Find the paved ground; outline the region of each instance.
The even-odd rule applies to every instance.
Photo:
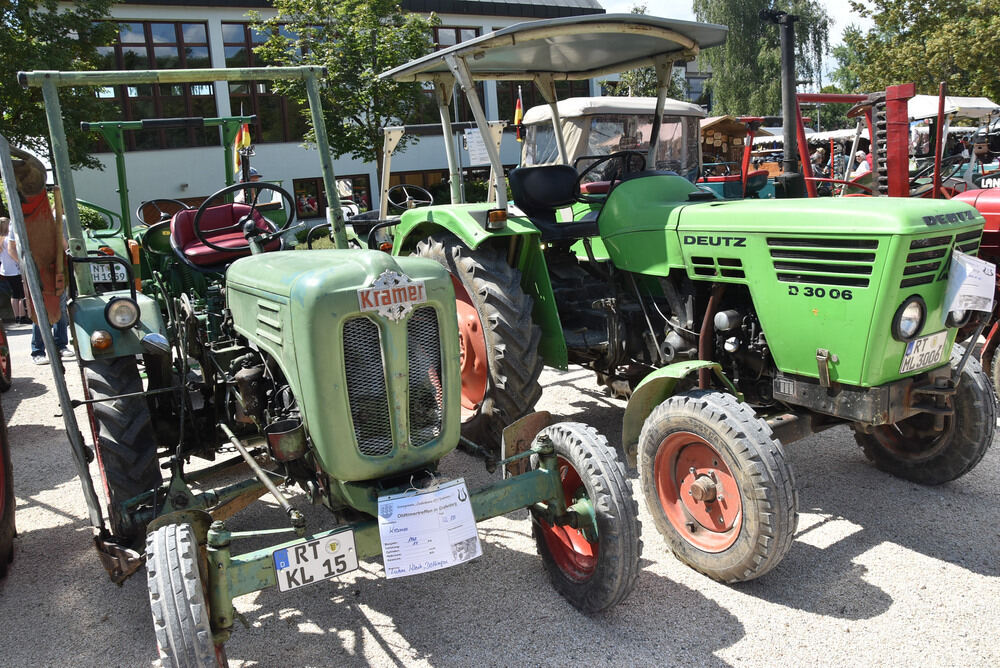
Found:
[[[480,524],[484,555],[470,564],[416,578],[386,581],[378,564],[367,564],[347,582],[322,584],[285,594],[272,589],[236,600],[250,628],[239,626],[227,648],[232,666],[318,666],[623,665],[869,665],[986,666],[1000,662],[996,633],[1000,612],[1000,448],[994,448],[972,474],[940,488],[924,488],[888,477],[867,464],[847,430],[839,427],[788,447],[799,485],[801,515],[797,539],[780,567],[755,582],[734,586],[720,585],[686,568],[667,553],[640,500],[645,545],[640,580],[630,599],[610,613],[591,618],[580,615],[551,590],[535,552],[524,512]],[[118,588],[108,581],[91,545],[82,493],[71,462],[48,367],[33,367],[27,359],[29,328],[12,327],[15,387],[2,398],[12,444],[19,536],[15,564],[0,588],[0,666],[136,666],[150,664],[156,654],[143,573]],[[542,409],[597,426],[614,442],[619,438],[623,403],[605,398],[588,373],[576,368],[567,373],[546,372]],[[233,529],[282,525],[282,514],[273,504],[259,503],[233,521]],[[458,453],[444,460],[447,476],[465,476],[473,488],[490,480],[477,461]],[[324,526],[324,512],[297,498],[312,527]],[[74,396],[81,396],[77,364],[66,365]]]

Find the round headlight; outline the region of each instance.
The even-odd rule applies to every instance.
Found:
[[[946,320],[946,326],[950,328],[960,328],[965,326],[971,318],[972,311],[966,310],[955,310],[948,313]]]
[[[131,328],[139,321],[140,311],[137,303],[129,298],[120,297],[111,300],[105,308],[105,318],[109,325],[116,329],[122,330]]]
[[[911,296],[898,308],[892,322],[892,336],[899,341],[909,341],[916,337],[922,327],[926,312],[925,304],[922,298],[918,296]]]

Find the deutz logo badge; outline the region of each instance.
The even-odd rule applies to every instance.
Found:
[[[377,311],[379,315],[395,321],[402,319],[412,311],[414,304],[426,301],[426,295],[424,281],[414,281],[406,275],[390,270],[386,270],[374,281],[371,287],[359,289],[358,294],[359,305],[362,311]]]

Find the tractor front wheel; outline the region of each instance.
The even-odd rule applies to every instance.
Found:
[[[15,503],[12,473],[12,463],[5,419],[0,407],[0,578],[5,577],[8,565],[13,560],[14,539],[16,535],[15,518]]]
[[[0,323],[0,392],[6,392],[12,387],[12,363],[8,339],[4,327]]]
[[[88,405],[99,463],[109,500],[109,513],[113,531],[117,538],[132,541],[139,540],[143,534],[142,527],[136,527],[123,515],[120,504],[146,491],[159,487],[162,481],[156,449],[156,442],[147,401],[142,395],[143,388],[134,357],[122,357],[113,359],[83,362],[87,398],[97,401]]]
[[[146,544],[148,592],[161,665],[179,668],[203,668],[227,665],[223,645],[214,645],[205,590],[201,572],[199,548],[192,527],[187,524],[173,524],[163,526],[147,536]]]
[[[797,496],[792,471],[785,459],[783,448],[766,423],[748,406],[731,395],[713,391],[695,390],[672,396],[656,407],[645,421],[639,441],[639,469],[643,493],[655,525],[676,557],[696,570],[723,582],[747,581],[764,574],[777,565],[790,548],[797,523]]]
[[[903,479],[927,485],[938,485],[958,478],[967,473],[980,462],[992,443],[996,428],[997,398],[979,361],[973,355],[967,362],[961,373],[956,393],[952,400],[953,415],[943,417],[943,425],[936,424],[935,415],[921,413],[894,424],[876,427],[868,433],[856,429],[855,438],[867,457],[881,470]],[[957,345],[952,349],[951,364],[953,368],[960,362],[965,350]]]
[[[577,423],[561,423],[542,430],[538,437],[547,437],[553,445],[566,504],[581,513],[592,514],[596,524],[596,535],[567,525],[550,524],[537,513],[532,512],[533,532],[538,550],[555,589],[575,607],[588,614],[603,611],[624,600],[634,587],[638,577],[641,546],[638,509],[625,474],[624,466],[604,437],[591,427]],[[533,456],[536,467],[539,459]]]
[[[437,234],[418,243],[414,254],[437,261],[449,271],[455,290],[460,334],[463,422],[462,435],[493,452],[499,452],[502,428],[531,411],[541,394],[539,378],[543,365],[538,349],[542,331],[532,320],[533,300],[521,290],[521,273],[509,265],[498,249],[487,247],[470,250],[455,235]]]

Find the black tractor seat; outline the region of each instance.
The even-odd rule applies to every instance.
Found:
[[[542,241],[571,241],[598,235],[597,215],[599,211],[591,211],[584,220],[573,222],[556,222],[556,209],[569,206],[577,201],[576,185],[578,176],[576,169],[567,165],[545,165],[540,166],[515,168],[509,172],[508,178],[513,202],[540,231]]]

